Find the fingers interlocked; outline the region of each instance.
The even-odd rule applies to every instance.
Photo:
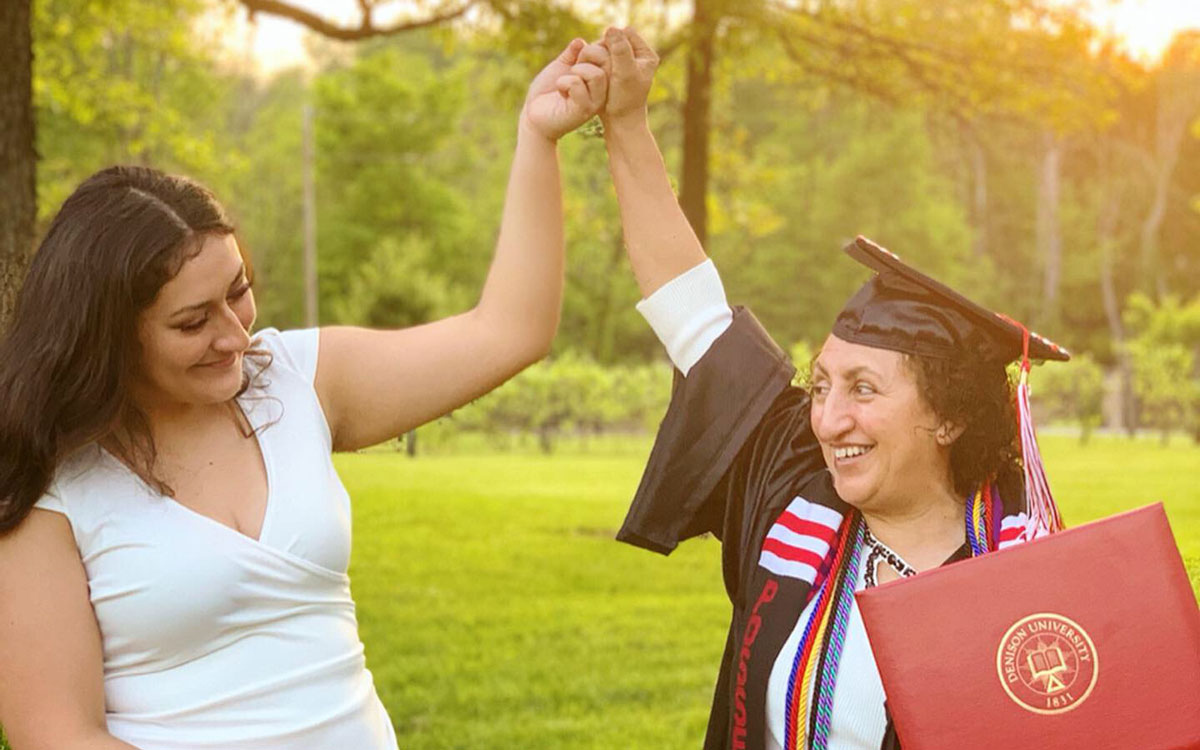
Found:
[[[593,111],[599,110],[607,100],[608,76],[603,67],[592,62],[576,62],[567,73],[559,77],[556,82],[556,88],[564,95],[580,106]]]

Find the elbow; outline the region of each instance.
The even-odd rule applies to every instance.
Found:
[[[531,320],[527,319],[498,321],[481,317],[488,333],[485,337],[500,345],[504,353],[503,358],[512,368],[512,375],[544,359],[550,354],[559,323],[559,317],[556,313],[551,319]]]
[[[530,341],[519,349],[515,354],[518,372],[535,364],[546,358],[552,350],[553,334]]]
[[[534,364],[544,359],[550,355],[560,322],[560,314],[556,313],[549,322],[531,338],[527,354],[529,358],[525,366]]]

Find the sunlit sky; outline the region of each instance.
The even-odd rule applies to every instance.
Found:
[[[1200,29],[1200,0],[1083,0],[1091,5],[1088,13],[1097,26],[1119,37],[1128,51],[1138,58],[1150,62],[1159,57],[1177,31],[1191,28]],[[245,13],[239,11],[237,28],[226,36],[232,50],[249,58],[263,74],[306,63],[307,57],[303,44],[304,30],[298,23],[260,13],[253,25],[244,23]],[[328,19],[354,24],[359,19],[356,0],[291,0],[295,4],[321,14]],[[620,3],[596,3],[599,17],[611,15]],[[394,9],[403,9],[406,3],[397,1],[389,6]],[[389,18],[380,11],[376,21],[385,23]],[[624,23],[627,19],[614,17],[606,20]]]

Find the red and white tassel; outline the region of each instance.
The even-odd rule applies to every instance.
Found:
[[[1026,500],[1030,534],[1034,538],[1061,531],[1063,527],[1061,516],[1051,493],[1037,441],[1030,402],[1029,374],[1031,365],[1028,356],[1029,332],[1022,326],[1024,337],[1024,350],[1016,396],[1021,448],[1024,473]]]

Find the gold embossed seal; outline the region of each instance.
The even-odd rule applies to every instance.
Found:
[[[1012,625],[1004,635],[997,650],[997,673],[1004,690],[1017,705],[1034,713],[1050,715],[1070,711],[1085,701],[1093,690],[1099,673],[1097,650],[1088,633],[1070,618],[1054,613],[1036,613],[1023,618]]]

